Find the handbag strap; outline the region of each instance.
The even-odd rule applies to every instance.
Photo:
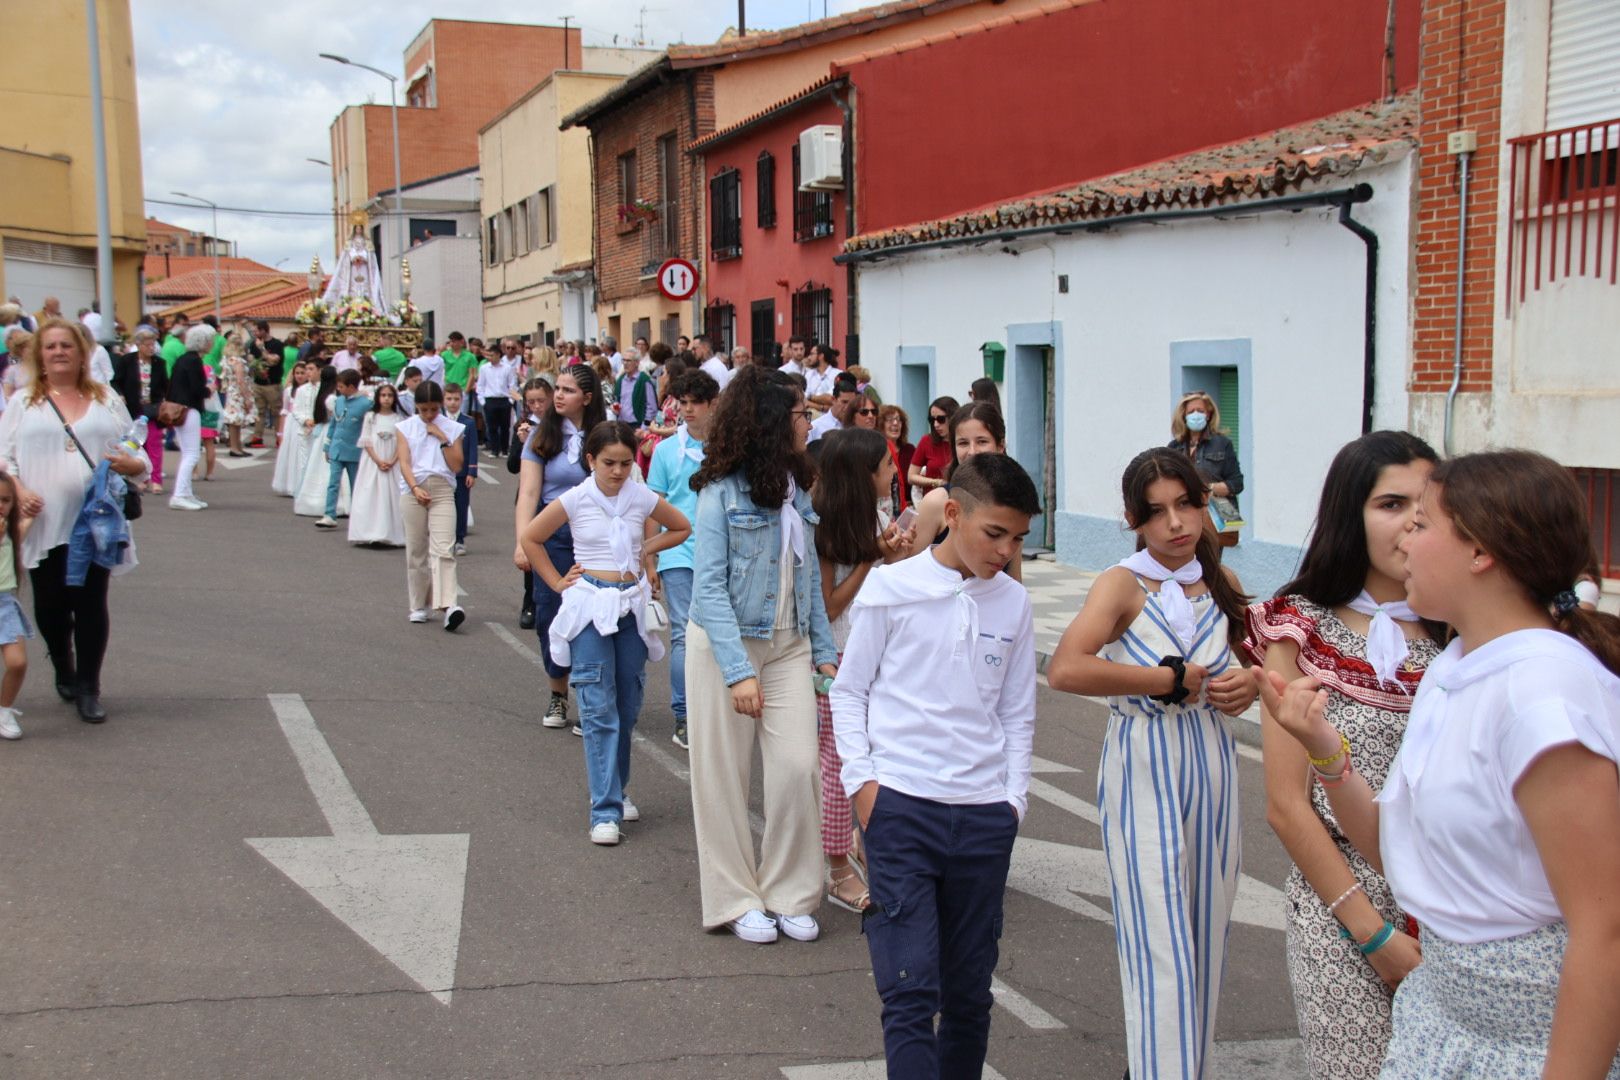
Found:
[[[61,423],[65,431],[76,447],[90,469],[94,473],[96,466],[91,460],[82,443],[55,403],[47,395],[46,400]]]

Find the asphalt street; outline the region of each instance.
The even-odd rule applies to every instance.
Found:
[[[821,941],[757,946],[701,930],[684,753],[672,744],[666,668],[650,668],[630,791],[644,814],[617,849],[589,844],[580,739],[538,725],[545,698],[532,632],[517,630],[518,577],[510,562],[511,478],[475,492],[476,527],[460,569],[469,619],[459,634],[407,622],[403,551],[352,548],[269,492],[270,465],[256,462],[196,486],[209,511],[171,512],[156,498],[136,526],[141,566],[112,584],[113,638],[102,692],[112,720],[92,728],[56,699],[40,642],[20,704],[25,737],[0,751],[0,1078],[582,1077],[851,1079],[881,1076],[879,1010],[856,917],[826,905]],[[1011,1079],[1119,1077],[1125,1064],[1115,951],[1093,799],[1104,708],[1041,688],[1037,772],[1009,891],[987,1074]],[[1266,1078],[1302,1075],[1283,957],[1281,885],[1288,863],[1265,824],[1259,761],[1247,749],[1241,763],[1245,881],[1219,1015],[1220,1076]]]

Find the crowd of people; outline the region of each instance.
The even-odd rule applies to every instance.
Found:
[[[668,653],[674,742],[688,752],[703,926],[754,943],[818,938],[823,903],[860,915],[873,966],[890,1077],[977,1076],[984,1064],[1009,862],[1028,802],[1038,682],[1032,608],[1018,573],[1038,491],[1011,456],[994,382],[931,403],[915,444],[909,417],[832,348],[793,338],[780,366],[693,340],[537,347],[449,338],[443,351],[271,340],[263,327],[142,327],[99,382],[86,329],[50,316],[12,348],[0,432],[0,659],[0,734],[13,739],[30,626],[15,596],[26,570],[60,693],[97,722],[108,578],[133,564],[133,536],[109,554],[81,519],[123,488],[161,492],[164,431],[178,440],[172,507],[198,510],[191,473],[210,471],[200,448],[224,429],[233,453],[276,438],[274,489],[323,529],[347,517],[350,542],[405,547],[408,619],[459,627],[456,563],[464,553],[481,453],[518,477],[513,519],[520,625],[535,631],[550,685],[538,721],[582,737],[588,842],[611,848],[641,815],[628,790],[647,665]],[[1567,470],[1527,450],[1440,457],[1412,434],[1374,431],[1341,448],[1325,476],[1315,528],[1295,578],[1269,599],[1253,599],[1221,557],[1238,530],[1243,478],[1213,399],[1195,392],[1174,405],[1169,443],[1136,453],[1121,476],[1121,506],[1136,552],[1099,576],[1047,667],[1052,690],[1104,698],[1110,713],[1097,782],[1133,1077],[1206,1076],[1241,864],[1237,752],[1228,722],[1262,698],[1268,819],[1293,863],[1285,890],[1288,969],[1312,1078],[1620,1077],[1620,619],[1596,611],[1595,567],[1584,500]],[[763,762],[764,833],[755,849],[748,799],[755,751]]]

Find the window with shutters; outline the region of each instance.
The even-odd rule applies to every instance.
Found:
[[[776,223],[775,184],[775,160],[773,155],[767,150],[761,152],[756,163],[756,192],[757,228],[773,228]]]
[[[485,233],[484,242],[486,266],[493,267],[499,262],[498,234],[497,217],[493,215],[485,220]]]
[[[710,255],[716,259],[727,259],[739,257],[742,251],[740,194],[741,186],[740,173],[735,168],[726,168],[710,179]]]
[[[722,356],[729,353],[736,343],[734,306],[728,301],[716,299],[706,308],[704,321],[705,331],[716,354]]]
[[[1235,367],[1221,367],[1217,373],[1217,385],[1216,402],[1220,417],[1222,428],[1229,438],[1235,451],[1240,450],[1242,437],[1241,427],[1239,370]]]
[[[1571,470],[1587,501],[1593,545],[1598,557],[1601,576],[1606,577],[1620,576],[1620,470],[1604,468],[1576,468]]]
[[[780,364],[775,336],[775,299],[754,300],[751,305],[750,350],[754,357],[763,362]]]
[[[832,295],[829,287],[811,282],[807,282],[793,293],[791,312],[792,334],[810,339],[813,343],[830,344],[832,332]]]
[[[796,241],[805,241],[833,235],[832,193],[827,191],[801,191],[799,150],[796,142],[791,151],[792,171],[792,188],[794,203],[794,235]]]
[[[508,211],[512,216],[513,258],[527,254],[534,247],[530,230],[530,206],[527,200],[516,204]]]

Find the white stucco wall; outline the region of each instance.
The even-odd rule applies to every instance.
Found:
[[[410,250],[410,261],[413,278],[412,299],[421,311],[434,313],[434,341],[441,346],[450,331],[458,330],[468,337],[483,337],[483,320],[480,290],[480,246],[477,237],[436,237]]]
[[[1132,547],[1121,529],[1120,473],[1137,451],[1168,441],[1170,409],[1183,389],[1172,359],[1194,351],[1249,357],[1243,434],[1246,489],[1240,501],[1250,527],[1228,557],[1252,592],[1273,590],[1290,573],[1309,530],[1326,467],[1339,446],[1361,434],[1365,249],[1360,239],[1338,224],[1336,209],[1313,209],[1143,226],[921,253],[862,264],[859,285],[862,355],[888,399],[904,401],[900,362],[933,359],[929,397],[947,393],[965,401],[970,382],[982,374],[980,343],[1051,338],[1055,347],[1058,484],[1055,530],[1058,558],[1083,568],[1102,569]],[[1404,426],[1407,416],[1411,175],[1409,158],[1401,155],[1333,184],[1334,191],[1364,181],[1375,189],[1372,201],[1354,207],[1354,217],[1378,233],[1381,247],[1374,426]],[[1011,443],[1020,423],[1014,349],[1009,346],[1007,379],[1001,387]],[[912,414],[912,433],[920,435],[925,418]],[[1068,292],[1059,292],[1059,275],[1068,275]]]

